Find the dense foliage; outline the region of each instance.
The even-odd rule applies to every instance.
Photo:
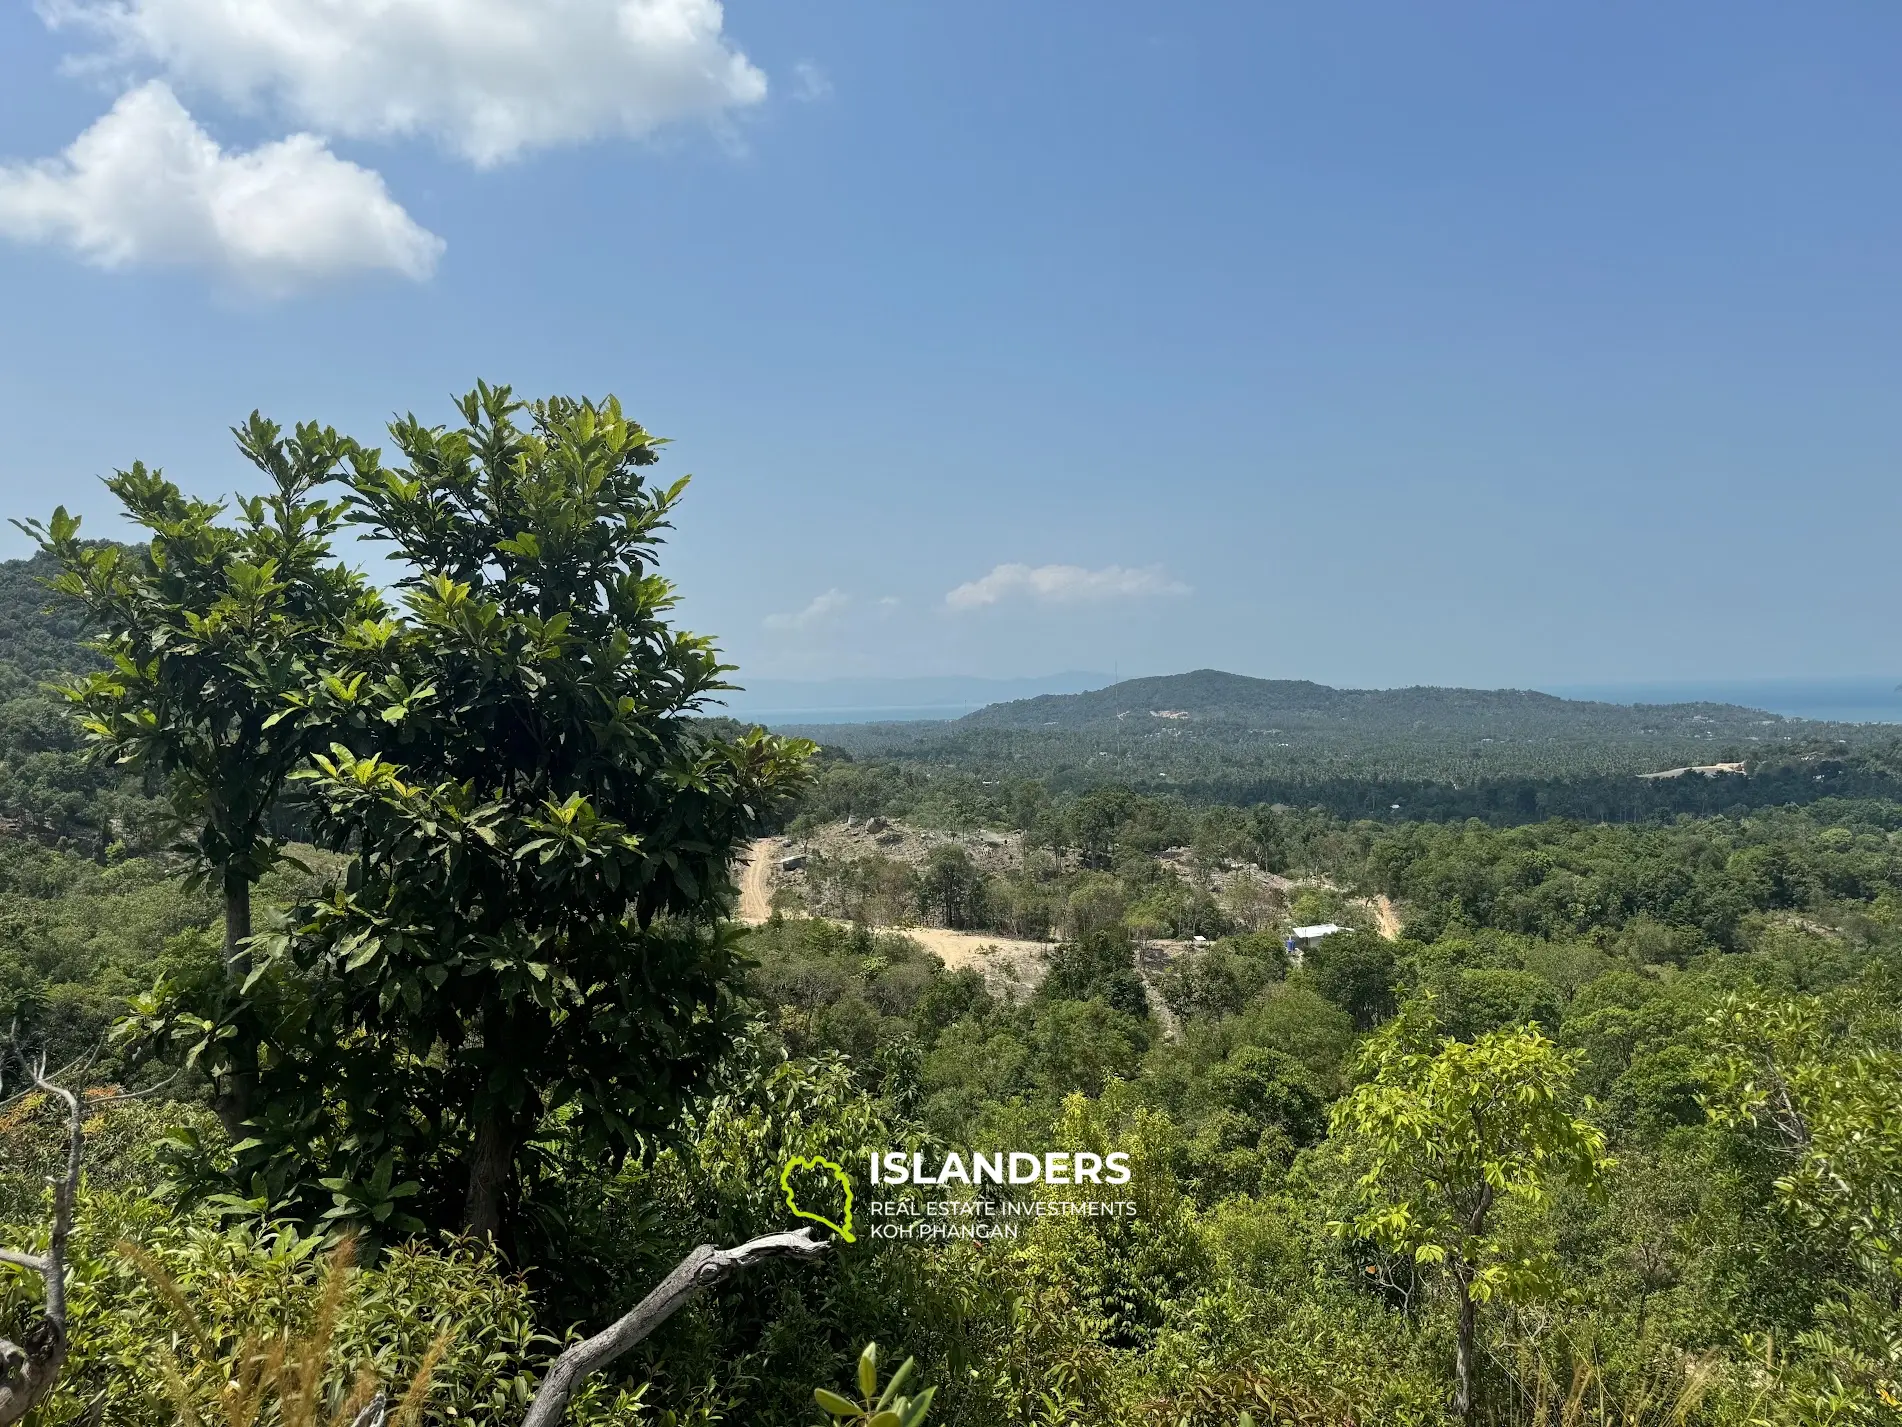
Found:
[[[306,480],[232,525],[143,476],[152,510],[190,526],[213,590],[162,598],[177,568],[165,542],[108,556],[49,526],[70,565],[160,606],[102,630],[134,670],[75,646],[75,603],[18,621],[0,844],[0,1019],[95,1087],[137,1081],[155,1094],[89,1111],[70,1372],[37,1421],[70,1422],[97,1401],[109,1421],[331,1422],[381,1387],[422,1421],[512,1424],[561,1343],[614,1319],[696,1246],[787,1229],[786,1164],[823,1155],[857,1178],[859,1234],[817,1262],[769,1262],[693,1300],[576,1402],[576,1422],[903,1421],[929,1398],[930,1422],[1086,1427],[1495,1423],[1667,1427],[1894,1423],[1902,1406],[1902,818],[1884,745],[1791,747],[1735,778],[1630,779],[1639,733],[1592,725],[1537,767],[1552,789],[1643,788],[1619,818],[1423,817],[1415,806],[1344,817],[1323,797],[1217,797],[1173,782],[1037,767],[1034,730],[989,729],[922,755],[854,760],[829,751],[797,808],[774,810],[805,750],[692,712],[722,673],[710,645],[672,630],[652,553],[680,489],[646,482],[658,443],[610,403],[515,404],[484,388],[453,431],[398,423],[399,466],[312,427],[294,436],[344,482],[334,507]],[[395,604],[342,584],[352,619],[238,623],[240,595],[294,604],[277,568],[231,555],[276,521],[312,533],[354,514],[396,550]],[[862,1177],[874,1151],[935,1163],[980,1151],[1127,1158],[1126,1185],[872,1188]],[[0,1098],[0,1244],[30,1248],[44,1235],[44,1178],[62,1152],[47,1104]],[[804,860],[763,924],[736,926],[728,864],[754,829],[780,827]],[[1017,1207],[1006,1234],[897,1239],[868,1231],[880,1200]],[[235,778],[228,738],[263,706],[289,710],[237,832],[215,830],[204,799]],[[102,749],[144,757],[151,789],[84,758],[37,681],[75,675]],[[0,1338],[31,1341],[35,1280],[0,1263]],[[220,889],[189,874],[234,863],[258,916],[234,947]],[[281,638],[290,662],[247,684],[242,662]],[[1130,1213],[1063,1213],[1077,1197],[1126,1202]],[[921,944],[923,926],[962,949],[955,968]],[[1343,764],[1327,786],[1386,796]],[[166,815],[195,826],[183,850],[157,833]],[[1450,791],[1446,746],[1419,752]],[[246,428],[268,468],[281,436]],[[154,727],[183,742],[137,754]]]
[[[75,675],[101,666],[100,656],[80,645],[84,615],[77,603],[50,595],[45,582],[57,573],[56,562],[44,556],[0,563],[0,824],[10,837],[69,847],[102,859],[114,842],[143,848],[156,833],[152,816],[159,808],[138,780],[86,756],[84,732],[51,686]]]
[[[139,464],[106,483],[152,539],[140,549],[85,544],[63,507],[38,534],[64,568],[51,588],[86,608],[110,665],[68,688],[101,755],[160,777],[226,907],[223,959],[139,999],[141,1045],[210,1077],[233,1149],[195,1155],[195,1192],[238,1194],[313,1221],[364,1221],[384,1232],[455,1223],[491,1235],[517,1217],[521,1159],[543,1118],[554,1114],[585,1153],[617,1160],[666,1127],[732,1033],[721,995],[728,946],[714,922],[733,849],[797,780],[805,748],[755,731],[725,742],[689,719],[724,672],[707,640],[670,627],[671,588],[650,566],[684,479],[659,490],[646,480],[660,444],[613,402],[523,402],[486,385],[462,400],[463,428],[446,431],[407,417],[390,428],[405,466],[312,423],[288,438],[258,415],[236,433],[241,451],[273,482],[270,495],[241,502],[237,522]],[[287,782],[301,784],[313,836],[348,861],[348,872],[270,935],[253,939],[249,889],[281,856],[268,820]],[[393,549],[402,615],[331,554],[331,537],[350,520]]]
[[[1274,804],[1322,808],[1339,816],[1397,821],[1478,817],[1501,825],[1562,817],[1625,822],[1686,813],[1702,815],[1840,796],[1902,797],[1902,767],[1892,733],[1859,725],[1825,725],[1719,704],[1624,706],[1562,700],[1538,693],[1421,688],[1384,691],[1339,690],[1302,682],[1257,680],[1205,670],[1167,678],[1130,680],[1093,693],[1051,696],[994,706],[952,722],[812,726],[795,730],[829,745],[833,802],[851,802],[854,811],[941,815],[957,807],[982,808],[985,820],[1007,820],[1020,812],[1008,789],[1029,779],[1058,797],[1118,785],[1201,803]],[[1639,775],[1736,764],[1744,770],[1660,777]]]

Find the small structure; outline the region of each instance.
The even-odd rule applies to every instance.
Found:
[[[1294,928],[1284,943],[1291,964],[1297,966],[1302,964],[1306,950],[1321,939],[1347,929],[1331,922]]]

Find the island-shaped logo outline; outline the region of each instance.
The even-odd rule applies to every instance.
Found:
[[[780,1181],[788,1209],[794,1216],[821,1224],[836,1233],[847,1243],[857,1242],[852,1230],[853,1189],[849,1178],[841,1165],[822,1156],[790,1158],[781,1170]],[[828,1171],[839,1184],[844,1193],[844,1211],[842,1223],[799,1207],[791,1181],[792,1174],[798,1169],[822,1169]]]

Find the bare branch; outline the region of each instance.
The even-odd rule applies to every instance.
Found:
[[[54,1215],[52,1231],[42,1270],[46,1286],[46,1316],[64,1329],[66,1316],[65,1253],[70,1236],[81,1174],[84,1145],[83,1115],[80,1097],[46,1077],[44,1057],[33,1074],[35,1087],[63,1101],[68,1109],[69,1130],[67,1162],[64,1175],[54,1182]]]
[[[84,1055],[51,1072],[49,1079],[64,1081],[83,1078],[85,1073],[102,1052],[105,1042],[101,1040]],[[34,1081],[33,1069],[17,1041],[17,1021],[10,1029],[8,1038],[0,1043],[0,1079],[3,1079],[5,1052],[11,1052],[28,1072],[29,1082]],[[0,1109],[4,1109],[40,1091],[36,1083],[30,1083],[27,1088],[10,1097],[0,1098]],[[39,1072],[45,1074],[44,1057]]]
[[[95,1107],[111,1105],[145,1098],[158,1093],[171,1087],[183,1078],[185,1072],[181,1070],[163,1080],[135,1091],[117,1090],[108,1095],[97,1096],[90,1101]]]
[[[50,1181],[54,1191],[53,1221],[46,1252],[40,1256],[0,1249],[0,1261],[40,1273],[44,1287],[44,1302],[40,1318],[24,1335],[22,1344],[0,1342],[0,1427],[10,1427],[23,1418],[50,1393],[62,1370],[69,1348],[66,1294],[66,1253],[73,1223],[84,1148],[83,1120],[80,1097],[48,1077],[44,1055],[36,1065],[26,1064],[15,1046],[6,1049],[22,1062],[35,1089],[63,1102],[68,1112],[68,1150],[64,1175]]]
[[[813,1260],[829,1250],[829,1241],[815,1238],[809,1229],[760,1237],[728,1250],[704,1245],[695,1249],[651,1292],[627,1314],[601,1333],[571,1346],[559,1356],[540,1385],[521,1427],[556,1427],[563,1419],[573,1394],[587,1378],[646,1338],[680,1307],[731,1274],[769,1258],[787,1256]]]

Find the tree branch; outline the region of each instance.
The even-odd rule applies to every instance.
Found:
[[[44,1304],[40,1320],[25,1333],[21,1345],[0,1340],[0,1427],[12,1427],[50,1393],[63,1367],[70,1344],[67,1320],[65,1264],[79,1185],[84,1143],[82,1110],[79,1097],[47,1077],[44,1056],[36,1066],[26,1066],[34,1088],[63,1102],[68,1111],[68,1150],[64,1175],[50,1181],[54,1191],[53,1220],[46,1253],[38,1256],[10,1250],[0,1250],[0,1262],[40,1273],[44,1286]]]
[[[576,1390],[587,1378],[646,1338],[680,1307],[729,1275],[769,1258],[787,1256],[813,1260],[828,1251],[830,1242],[813,1237],[812,1229],[760,1237],[728,1250],[705,1245],[696,1248],[651,1292],[629,1312],[603,1332],[571,1346],[559,1356],[540,1385],[521,1427],[558,1427]]]

